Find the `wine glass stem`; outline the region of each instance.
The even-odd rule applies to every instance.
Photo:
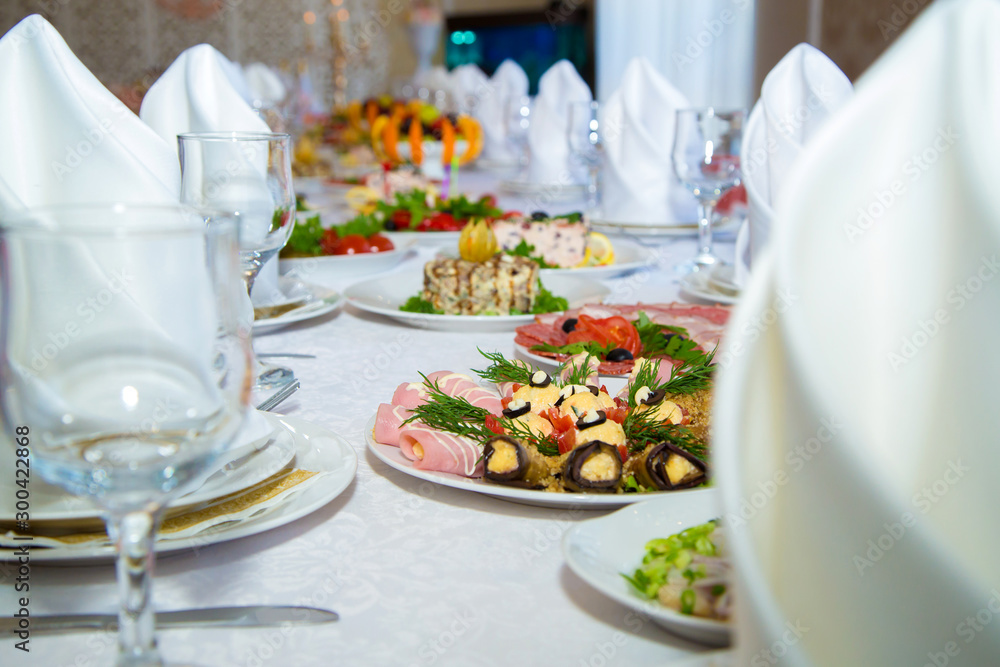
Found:
[[[695,261],[700,264],[705,263],[710,263],[714,257],[713,252],[712,223],[712,217],[714,213],[714,203],[699,201],[698,208],[699,219],[698,232],[698,245],[699,247],[698,256]]]
[[[151,590],[154,555],[153,541],[158,518],[146,510],[113,515],[109,520],[109,533],[117,547],[117,578],[120,598],[119,621],[119,646],[118,667],[142,667],[163,665],[156,645],[154,635],[155,624],[154,613],[151,603]]]
[[[599,192],[599,165],[592,165],[589,169],[588,196],[587,206],[590,211],[593,211],[597,209],[599,202],[598,192]]]

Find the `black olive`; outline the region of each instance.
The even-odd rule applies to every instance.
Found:
[[[385,231],[394,231],[398,228],[396,224],[392,219],[386,220],[383,224]]]
[[[530,386],[534,387],[543,388],[548,387],[551,383],[551,378],[548,374],[543,371],[537,371],[532,374],[530,381]],[[542,377],[541,380],[536,381],[536,375],[541,372],[544,377]]]
[[[585,422],[583,421],[586,415],[581,416],[579,420],[575,423],[578,430],[583,430],[603,424],[608,420],[604,410],[597,411],[598,419],[593,422]]]
[[[578,320],[577,318],[570,318],[565,320],[562,326],[562,330],[566,333],[569,333],[575,330]]]
[[[678,334],[671,332],[661,332],[660,336],[661,335],[665,343],[670,343],[671,339],[678,335]]]
[[[622,348],[616,348],[607,353],[607,361],[616,362],[630,360],[634,358],[631,352]]]
[[[518,409],[513,409],[507,408],[502,411],[503,416],[510,419],[513,419],[528,413],[531,409],[530,402],[525,402],[525,405]]]
[[[586,385],[589,390],[595,397],[598,396],[600,391],[598,387],[594,385]]]
[[[646,399],[642,401],[642,404],[653,406],[659,403],[664,400],[665,396],[665,392],[662,388],[650,393]]]
[[[541,220],[545,220],[549,218],[549,216],[546,212],[542,211],[534,211],[531,215],[531,219],[537,221]]]

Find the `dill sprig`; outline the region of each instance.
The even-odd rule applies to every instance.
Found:
[[[513,419],[503,417],[497,420],[504,429],[506,434],[524,443],[529,443],[534,444],[540,453],[546,456],[557,456],[559,453],[557,440],[553,435],[543,436],[527,428],[526,425]]]
[[[490,416],[490,412],[484,408],[472,405],[467,399],[448,395],[439,388],[437,381],[431,382],[422,372],[421,375],[429,394],[427,402],[414,408],[410,417],[402,423],[406,424],[418,420],[429,427],[482,441],[494,434],[485,427],[486,417]]]
[[[576,356],[571,357],[561,364],[558,368],[556,374],[557,377],[567,370],[569,371],[564,380],[559,381],[560,386],[565,386],[574,384],[585,385],[590,375],[594,374],[590,366],[591,359],[596,357],[586,350],[586,356],[581,363],[575,360]]]
[[[629,386],[628,403],[628,408],[635,408],[637,404],[635,397],[638,390],[644,386],[648,387],[652,393],[663,388],[665,392],[666,382],[657,382],[661,360],[657,359],[644,359],[639,365],[634,377],[631,381]]]
[[[484,370],[472,370],[475,374],[484,379],[497,384],[504,382],[514,382],[524,385],[530,384],[531,377],[535,369],[523,361],[506,359],[500,352],[485,352],[477,347],[479,353],[493,363]]]
[[[714,357],[718,348],[716,347],[713,351],[691,360],[686,360],[679,366],[672,369],[670,379],[662,386],[668,395],[682,395],[694,393],[712,386],[712,375],[714,371]]]
[[[630,410],[623,423],[623,428],[630,453],[634,454],[642,452],[651,444],[657,444],[667,442],[703,460],[707,453],[707,445],[693,434],[689,428],[679,425],[662,423],[655,418],[655,410],[638,411]]]

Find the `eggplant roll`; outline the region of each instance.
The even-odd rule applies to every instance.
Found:
[[[539,452],[533,443],[525,444],[509,436],[499,435],[487,441],[484,446],[484,456],[485,478],[495,483],[532,488],[544,488],[551,480],[552,476],[544,455]]]
[[[615,446],[599,440],[595,440],[575,448],[567,455],[562,474],[563,485],[568,491],[581,492],[598,492],[605,491],[614,492],[619,483],[622,473],[622,462],[618,450]]]
[[[708,480],[707,464],[695,456],[669,443],[661,443],[648,446],[642,453],[629,459],[626,472],[635,475],[637,481],[644,487],[659,490],[677,490],[695,487]]]

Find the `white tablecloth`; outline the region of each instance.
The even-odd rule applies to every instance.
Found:
[[[363,427],[400,382],[418,380],[418,371],[485,367],[476,346],[513,355],[513,333],[475,334],[434,332],[408,327],[346,307],[340,312],[256,338],[258,352],[311,352],[317,359],[276,359],[294,370],[303,388],[277,410],[331,429],[349,439],[360,457],[357,478],[339,498],[313,514],[270,532],[161,558],[156,565],[154,603],[161,609],[225,605],[302,604],[331,608],[342,614],[339,623],[297,628],[173,630],[159,633],[161,649],[169,662],[238,666],[377,665],[553,666],[660,665],[706,648],[673,635],[587,586],[566,567],[561,551],[561,536],[578,521],[601,516],[603,512],[534,508],[423,482],[388,468],[365,450]],[[31,568],[31,614],[115,611],[116,597],[113,566],[61,567],[36,565]],[[84,667],[112,664],[116,638],[107,632],[32,637],[30,655],[14,649],[13,640],[0,639],[0,664],[13,666]],[[610,281],[613,302],[669,302],[678,298],[677,276],[671,267],[696,253],[693,239],[684,238],[658,246],[661,267]],[[13,569],[0,563],[0,611],[14,610]],[[495,177],[470,171],[463,173],[462,190],[474,192],[495,190]],[[396,270],[418,267],[434,253],[425,249]],[[580,208],[580,201],[547,205],[552,213]],[[503,196],[501,206],[531,210],[527,202]],[[717,250],[731,262],[732,242],[724,239]]]

